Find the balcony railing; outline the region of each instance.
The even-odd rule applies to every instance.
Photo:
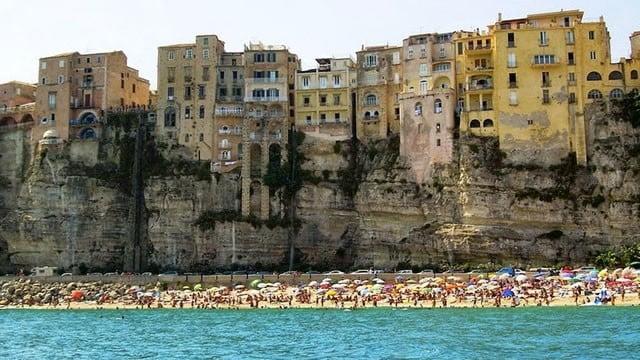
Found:
[[[366,115],[363,119],[363,121],[377,121],[379,120],[379,116],[370,116],[366,117]]]
[[[227,149],[231,148],[231,144],[228,142],[219,142],[218,144],[218,148],[223,149]]]
[[[253,141],[274,140],[281,140],[282,138],[282,134],[264,134],[250,133],[249,136],[249,140]]]
[[[254,112],[249,112],[248,111],[247,116],[253,118],[280,118],[284,117],[284,113],[280,112],[258,112],[252,111]]]
[[[226,129],[228,130],[219,129],[219,131],[218,131],[220,135],[242,135],[242,129],[240,128],[236,129],[236,128],[232,129]]]
[[[469,106],[467,109],[467,111],[492,111],[493,109],[492,105],[487,105],[485,106]]]
[[[549,79],[548,81],[544,81],[542,82],[542,86],[540,87],[551,87],[551,82]]]
[[[492,84],[486,84],[482,85],[469,85],[467,89],[467,91],[474,91],[485,90],[489,90],[493,89],[493,88]]]
[[[18,106],[10,107],[5,107],[7,108],[0,107],[0,113],[8,113],[25,112],[34,111],[35,109],[35,103],[29,103],[27,104]]]
[[[285,82],[285,78],[281,77],[274,78],[270,77],[266,77],[264,78],[245,78],[245,82],[249,84],[268,84],[283,83]]]
[[[233,109],[219,108],[215,110],[215,115],[222,116],[243,116],[244,112],[244,110],[240,108],[241,109]]]
[[[287,102],[288,98],[285,96],[267,96],[263,97],[247,96],[249,97],[245,97],[244,101],[247,102]]]

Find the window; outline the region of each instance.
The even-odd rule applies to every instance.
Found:
[[[320,95],[319,102],[320,106],[326,106],[327,104],[327,99],[326,95]]]
[[[619,71],[613,71],[609,74],[608,79],[611,80],[622,80],[623,78],[623,74]]]
[[[202,69],[202,81],[209,81],[210,79],[210,70],[209,66],[203,66]]]
[[[419,66],[419,75],[422,76],[426,76],[428,75],[427,64],[425,63],[421,63]]]
[[[199,108],[199,118],[202,119],[205,117],[205,106],[201,105]]]
[[[568,65],[575,65],[575,61],[574,54],[573,52],[569,52],[567,58]]]
[[[238,97],[238,98],[242,96],[242,88],[237,87],[233,87],[235,88],[232,88],[232,94],[234,97]]]
[[[366,96],[365,100],[365,104],[368,105],[377,105],[377,96],[373,94],[370,94]]]
[[[446,51],[444,47],[445,46],[440,46],[439,51],[439,55],[442,59],[443,58],[446,56]]]
[[[509,104],[514,106],[517,105],[518,105],[517,92],[515,91],[510,91],[509,100]]]
[[[507,67],[512,68],[516,67],[516,54],[514,53],[509,53],[508,56],[507,63]]]
[[[514,47],[515,47],[515,33],[508,33],[507,36],[507,47],[511,48]]]
[[[400,64],[400,53],[398,52],[394,52],[392,55],[392,64],[396,65],[399,64]]]
[[[528,125],[532,125],[534,124],[534,120],[530,119],[528,119],[527,122]]]
[[[462,42],[458,42],[457,45],[457,55],[462,55],[463,53],[463,44]]]
[[[517,88],[517,74],[515,73],[509,73],[509,88]]]
[[[59,75],[57,79],[58,84],[63,84],[65,80],[65,79],[64,75]]]
[[[186,86],[185,88],[184,86],[184,96],[185,100],[187,100],[191,99],[191,88],[190,86]]]
[[[307,89],[309,88],[310,82],[310,78],[306,76],[304,77],[302,77],[302,88]]]
[[[341,122],[340,121],[340,113],[334,113],[334,121],[337,123]]]
[[[207,46],[208,44],[209,46],[209,38],[205,38],[207,37],[203,38],[203,45]]]
[[[441,131],[441,127],[440,123],[436,123],[436,125],[435,129],[436,133],[440,133]]]
[[[542,72],[541,76],[542,86],[543,87],[551,87],[550,78],[549,72]]]
[[[545,104],[549,104],[550,102],[549,90],[545,89],[544,91],[543,89],[542,99],[542,103]]]
[[[373,54],[369,54],[365,55],[365,66],[368,67],[372,67],[377,66],[377,55]]]
[[[575,104],[576,102],[576,94],[574,92],[570,92],[572,93],[569,93],[569,100],[568,100],[570,104]]]
[[[573,72],[569,72],[568,75],[568,81],[570,85],[574,85],[576,80],[575,73]]]
[[[595,72],[590,72],[587,76],[587,81],[597,81],[602,80],[601,75],[597,72],[593,71]]]
[[[535,55],[534,58],[534,64],[555,64],[555,55]]]
[[[421,95],[425,95],[427,93],[428,85],[428,81],[426,80],[421,80],[419,84],[419,88],[420,92]]]
[[[168,87],[167,90],[168,100],[173,100],[174,94],[174,87]]]
[[[321,77],[319,77],[319,87],[322,88],[326,88],[327,86],[327,78],[323,76]]]
[[[596,60],[597,58],[597,56],[596,51],[590,51],[590,59],[592,60]]]
[[[264,62],[264,60],[265,58],[263,53],[254,53],[254,62],[259,63]]]
[[[88,57],[86,59],[86,63],[90,63],[91,59],[92,58]]]
[[[64,68],[65,66],[65,60],[59,60],[59,68]]]
[[[269,88],[271,89],[267,89],[266,96],[269,98],[273,99],[277,99],[279,96],[279,89],[273,88]]]
[[[490,119],[485,119],[483,122],[483,127],[486,128],[490,128],[494,126],[494,124],[492,120]]]
[[[184,142],[187,143],[185,142],[189,142],[189,134],[185,134]]]
[[[408,50],[407,58],[410,59],[412,59],[414,54],[414,51],[412,47],[409,47]]]
[[[602,94],[599,90],[595,89],[594,89],[590,91],[589,92],[587,96],[590,99],[602,99]]]
[[[306,96],[303,99],[303,106],[307,107],[310,106],[310,97]]]
[[[421,102],[417,102],[414,107],[414,111],[416,116],[422,115],[422,104]]]
[[[168,67],[167,70],[167,82],[172,83],[175,81],[175,67]]]
[[[187,82],[191,82],[192,80],[192,67],[190,66],[186,66],[183,68],[184,72],[184,81]]]
[[[311,125],[312,121],[311,116],[306,116],[306,117],[305,121],[307,125]]]
[[[572,32],[571,30],[566,33],[566,43],[569,45],[574,44],[575,40],[573,30]]]
[[[135,93],[136,91],[136,84],[132,84],[132,93]]]
[[[481,126],[481,124],[479,120],[478,119],[474,119],[470,121],[470,123],[469,127],[472,128],[480,128]]]
[[[589,31],[588,34],[588,39],[590,40],[594,40],[595,38],[595,31]]]
[[[203,59],[209,59],[209,49],[203,49]]]
[[[334,94],[333,97],[333,105],[338,106],[336,105],[340,105],[341,101],[341,96],[338,94]]]
[[[439,146],[437,147],[441,146],[441,139],[437,139],[436,142],[436,146]]]
[[[56,92],[51,92],[49,93],[48,94],[48,103],[49,109],[55,109],[56,107]]]
[[[267,62],[276,62],[276,53],[267,53]]]
[[[193,57],[193,50],[191,49],[186,49],[185,52],[185,59],[192,59]]]
[[[169,61],[173,61],[175,58],[175,54],[173,50],[169,50],[167,53],[167,58]]]
[[[434,113],[441,113],[443,108],[442,101],[439,99],[435,99],[434,104]]]
[[[225,77],[225,72],[223,71],[219,71],[219,81],[222,83],[224,83]]]
[[[176,125],[176,113],[175,108],[171,107],[167,107],[165,111],[165,121],[164,126],[167,127],[175,127]]]
[[[612,99],[620,99],[624,96],[624,92],[621,89],[617,88],[612,89],[609,96]]]
[[[548,44],[548,39],[546,31],[543,31],[539,33],[539,45],[542,46],[547,46]]]
[[[224,100],[227,95],[227,89],[226,87],[222,87],[218,89],[218,93],[219,99]]]
[[[42,63],[41,61],[41,70],[45,70],[47,67],[47,63],[43,61]]]
[[[326,122],[326,115],[325,113],[321,113],[320,116],[320,123],[323,124]]]
[[[198,95],[199,99],[205,99],[206,95],[205,90],[206,89],[204,85],[198,85]]]
[[[341,83],[341,79],[340,75],[334,75],[333,78],[333,83],[334,87],[340,87]]]
[[[185,119],[190,119],[191,115],[191,109],[188,105],[186,108],[185,106]]]
[[[632,70],[630,73],[630,78],[633,79],[638,79],[638,71],[636,70]]]
[[[448,72],[450,69],[450,64],[448,63],[442,63],[434,65],[434,72]]]
[[[423,44],[423,46],[421,46],[420,51],[420,57],[422,58],[426,58],[427,54],[426,56],[426,48]]]

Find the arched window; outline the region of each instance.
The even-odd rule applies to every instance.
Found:
[[[416,117],[417,116],[422,114],[422,106],[421,102],[417,102],[414,107]]]
[[[81,116],[80,121],[81,124],[94,124],[92,123],[96,122],[96,116],[92,113],[88,112],[90,113],[86,113]]]
[[[377,119],[379,115],[379,112],[378,111],[374,111],[373,115],[375,119]]]
[[[79,135],[81,139],[93,139],[97,138],[97,136],[95,130],[91,128],[86,128],[81,131],[80,135]]]
[[[613,71],[609,74],[608,79],[609,80],[622,80],[623,78],[623,74],[619,71]]]
[[[636,70],[632,70],[630,74],[630,78],[633,79],[638,79],[638,71]]]
[[[471,128],[480,128],[481,126],[481,124],[479,120],[477,119],[472,119],[469,126]]]
[[[612,99],[620,99],[624,96],[624,92],[621,89],[617,88],[613,88],[608,96]]]
[[[227,148],[229,147],[229,143],[228,139],[222,139],[220,143],[220,147],[223,148]]]
[[[493,127],[494,125],[493,121],[490,119],[485,119],[483,122],[483,127],[488,128]]]
[[[434,104],[434,113],[441,113],[442,111],[442,101],[439,99],[435,99]]]
[[[590,99],[602,99],[602,94],[599,90],[595,89],[594,89],[590,91],[589,92],[587,97]]]
[[[602,80],[600,73],[593,71],[595,72],[590,72],[587,76],[587,81],[597,81]]]
[[[368,110],[366,113],[365,111],[364,118],[365,120],[369,120],[371,117],[370,113]]]
[[[373,94],[370,94],[366,96],[365,100],[365,104],[368,105],[377,105],[377,96]]]
[[[167,107],[165,110],[165,117],[164,126],[167,127],[175,127],[176,125],[176,112],[174,107]]]
[[[221,134],[230,134],[231,132],[230,128],[226,125],[224,125],[220,127],[219,132]]]

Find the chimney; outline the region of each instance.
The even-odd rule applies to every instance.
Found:
[[[502,20],[502,14],[500,11],[498,14],[498,22],[501,22]]]

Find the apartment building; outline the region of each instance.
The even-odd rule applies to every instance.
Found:
[[[316,58],[317,65],[316,69],[302,70],[298,71],[296,75],[295,104],[296,102],[295,123],[298,130],[311,134],[322,134],[328,136],[349,137],[351,133],[351,121],[352,109],[351,94],[356,89],[357,81],[357,75],[355,63],[351,58]]]
[[[456,77],[461,115],[461,130],[484,136],[499,136],[501,149],[507,153],[509,160],[516,162],[556,163],[570,152],[575,152],[579,163],[586,164],[589,132],[585,111],[592,103],[622,97],[624,93],[637,86],[637,62],[632,59],[611,64],[610,39],[603,17],[596,21],[583,21],[583,12],[576,10],[527,15],[523,18],[504,20],[500,18],[485,31],[462,35],[456,38],[456,60],[459,65]],[[637,37],[632,36],[632,49]]]
[[[300,67],[298,57],[282,45],[265,45],[261,43],[251,43],[244,48],[244,57],[245,61],[243,134],[244,148],[242,168],[242,215],[254,215],[264,220],[277,213],[278,209],[271,209],[269,189],[264,183],[263,177],[270,162],[280,164],[286,152],[285,147],[288,141],[288,131],[295,118],[295,76]]]
[[[403,57],[402,66],[403,83],[400,98],[400,129],[401,137],[400,154],[407,157],[419,183],[428,175],[434,163],[450,163],[453,159],[454,146],[453,141],[456,115],[455,110],[457,101],[455,88],[454,37],[455,33],[445,33],[443,34],[423,34],[413,35],[404,40],[402,50]]]
[[[398,133],[400,129],[400,111],[399,96],[402,89],[402,47],[370,46],[363,48],[356,53],[357,57],[356,135],[360,139],[387,137],[391,133]]]
[[[55,129],[61,140],[80,140],[91,141],[99,138],[102,131],[102,125],[106,120],[106,112],[112,110],[120,110],[130,107],[149,106],[149,81],[139,76],[138,70],[127,66],[127,56],[121,51],[86,54],[75,52],[46,57],[39,60],[39,81],[36,92],[36,122],[32,134],[32,140],[39,140],[46,131]]]
[[[156,135],[163,141],[174,144],[184,145],[192,155],[193,159],[202,160],[211,160],[217,158],[217,151],[214,145],[214,107],[217,88],[217,73],[218,59],[224,52],[224,42],[220,41],[216,35],[198,35],[193,43],[162,46],[158,48],[158,98]]]

